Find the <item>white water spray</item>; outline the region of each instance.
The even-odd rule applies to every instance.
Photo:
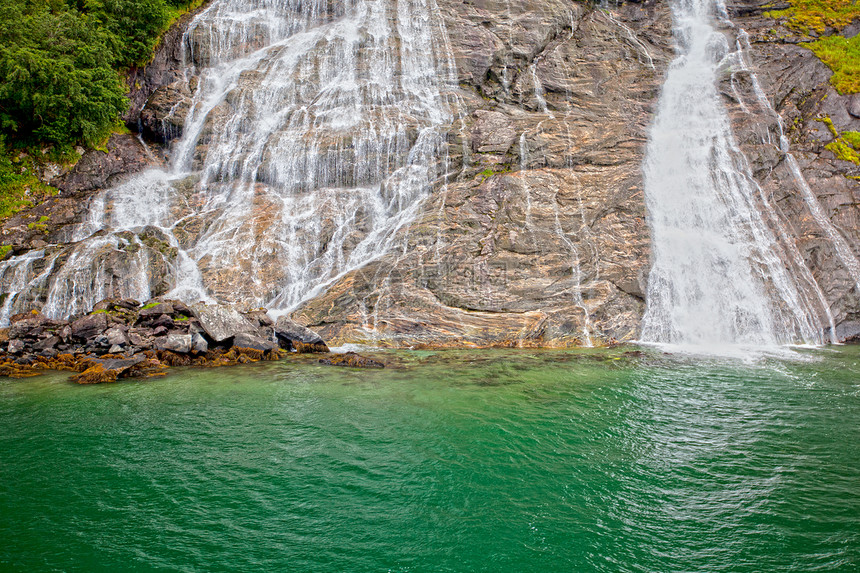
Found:
[[[681,0],[673,6],[679,55],[670,67],[651,132],[644,168],[646,197],[653,244],[652,262],[642,334],[642,341],[691,345],[708,348],[730,345],[772,346],[789,343],[823,343],[821,325],[779,256],[781,248],[759,212],[756,188],[746,163],[733,138],[727,113],[720,99],[716,83],[719,63],[728,51],[727,39],[710,25],[719,8],[713,0]]]
[[[321,292],[331,281],[391,251],[437,182],[447,175],[446,133],[456,116],[456,74],[444,24],[434,0],[216,0],[190,23],[184,39],[189,78],[196,76],[196,88],[180,139],[171,148],[171,169],[147,171],[93,199],[90,217],[79,225],[68,261],[50,281],[43,311],[55,318],[87,310],[102,297],[149,297],[151,280],[142,251],[126,261],[126,267],[140,275],[119,281],[102,270],[105,257],[127,247],[124,236],[155,228],[166,252],[176,253],[168,262],[170,295],[190,302],[211,298],[286,311]]]

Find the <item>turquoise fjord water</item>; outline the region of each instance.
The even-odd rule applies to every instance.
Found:
[[[16,571],[423,571],[857,571],[860,566],[860,348],[811,351],[806,361],[765,360],[755,364],[673,357],[650,351],[640,358],[617,351],[548,351],[396,352],[383,355],[394,367],[381,371],[348,371],[305,362],[266,363],[228,369],[176,371],[164,379],[90,387],[74,387],[63,374],[28,380],[0,380],[0,569]]]

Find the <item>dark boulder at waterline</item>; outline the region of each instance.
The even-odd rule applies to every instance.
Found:
[[[274,325],[274,332],[281,347],[289,350],[293,350],[300,353],[314,353],[318,352],[325,353],[329,352],[329,348],[321,336],[309,328],[302,326],[286,317],[280,317]]]

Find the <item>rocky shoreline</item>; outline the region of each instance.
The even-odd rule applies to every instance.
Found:
[[[0,354],[0,375],[15,378],[36,376],[48,370],[76,371],[71,380],[80,384],[111,382],[124,378],[144,378],[164,375],[168,368],[176,366],[219,367],[261,361],[278,361],[292,354],[331,353],[327,343],[316,333],[284,317],[272,319],[263,308],[241,311],[234,307],[201,303],[189,305],[173,300],[151,300],[144,304],[130,299],[100,301],[90,313],[71,321],[50,319],[36,310],[11,316],[9,328],[0,329],[0,343],[6,344],[6,351]],[[326,356],[319,363],[339,366],[381,368],[384,364],[353,353]]]

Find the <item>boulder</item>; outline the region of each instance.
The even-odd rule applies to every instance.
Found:
[[[234,337],[233,346],[240,348],[248,348],[265,352],[278,348],[278,345],[273,342],[251,334],[241,333]]]
[[[32,346],[34,350],[40,351],[44,350],[53,349],[60,341],[59,337],[55,336],[50,336],[46,338],[37,342]]]
[[[319,363],[328,365],[359,368],[385,368],[384,364],[378,361],[365,357],[353,352],[348,352],[344,354],[333,354],[328,357],[319,360]]]
[[[231,306],[196,304],[190,307],[192,314],[199,322],[201,327],[210,339],[216,342],[223,342],[242,333],[258,336],[258,329],[253,323]]]
[[[118,346],[122,347],[128,344],[129,340],[125,332],[121,328],[113,327],[107,330],[104,334],[108,346]]]
[[[188,354],[192,349],[192,335],[184,334],[169,334],[166,336],[162,337],[155,341],[154,345],[156,349],[169,351],[182,354]]]
[[[140,304],[137,300],[128,298],[130,299],[104,299],[93,306],[93,311],[101,310],[105,310],[107,311],[119,309],[128,310],[137,310]]]
[[[95,313],[80,318],[71,323],[71,327],[72,335],[77,338],[83,340],[91,339],[108,329],[107,318],[104,313]]]
[[[204,336],[198,332],[194,332],[194,333],[190,335],[191,337],[192,350],[198,353],[205,354],[208,350],[208,343]]]
[[[257,309],[243,313],[249,320],[261,327],[269,327],[274,326],[275,323],[265,309]]]
[[[154,329],[161,327],[169,329],[173,328],[175,324],[173,319],[167,314],[162,314],[147,323],[147,326]]]
[[[14,316],[10,319],[9,338],[21,338],[27,336],[38,336],[47,327],[58,324],[36,311],[31,313],[24,313]]]
[[[302,326],[286,317],[280,317],[277,321],[274,328],[276,336],[281,348],[289,350],[294,350],[300,353],[309,353],[318,352],[322,353],[329,352],[329,349],[322,337],[307,327]]]
[[[7,350],[8,354],[16,354],[20,353],[24,350],[25,344],[23,340],[13,339],[9,343]]]
[[[143,362],[146,358],[142,355],[137,355],[129,359],[107,359],[87,358],[86,363],[90,366],[79,374],[71,377],[71,380],[79,384],[90,384],[110,382],[116,381],[118,377],[133,367]]]
[[[171,315],[175,312],[172,304],[167,302],[161,302],[153,301],[146,304],[139,312],[139,317],[156,317],[162,315]]]

